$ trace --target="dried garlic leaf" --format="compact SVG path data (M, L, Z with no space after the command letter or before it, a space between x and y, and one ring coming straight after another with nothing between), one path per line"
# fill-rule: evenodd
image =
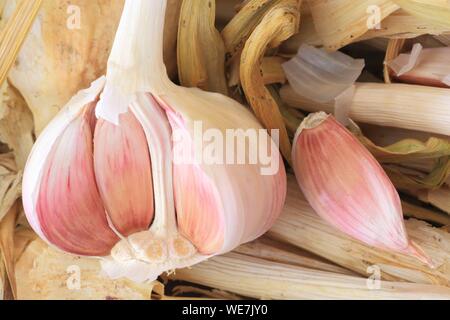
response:
M420 190L417 194L418 198L422 201L428 203L450 215L450 186L445 185L435 190ZM450 221L443 224L450 226Z
M351 130L358 138L381 163L404 163L411 160L432 159L450 156L450 141L448 140L432 137L425 142L414 139L405 139L385 147L381 147L376 145L367 138L363 136L362 132L352 127Z
M10 209L0 223L0 250L2 255L3 261L5 265L9 283L11 287L12 293L15 300L17 298L16 281L15 273L14 238L14 234L16 225L16 221L18 214L18 210L19 204L16 202Z
M327 50L335 51L352 42L363 35L371 28L375 28L377 23L381 23L381 21L400 8L390 0L361 0L357 1L351 0L331 0L327 1L319 0L309 0L308 2L317 32ZM372 12L371 8L376 11Z
M240 77L243 89L248 101L255 113L257 117L268 130L275 129L279 129L280 141L280 149L286 160L291 161L291 143L278 104L264 84L264 78L261 72L261 62L267 50L278 46L285 40L297 32L299 23L299 11L300 1L294 0L286 0L281 2L269 10L260 23L255 29L246 43L241 58L241 64Z
M275 6L285 1L283 0L249 0L244 3L242 8L233 18L222 31L222 35L225 45L228 58L231 59L240 53L248 39L256 27L261 23L262 19L266 16L267 12Z
M18 299L43 300L113 300L117 299L132 300L150 300L154 287L162 284L156 281L142 284L137 284L125 279L111 280L102 275L99 260L77 257L57 251L38 239L29 244L16 264L16 274Z
M430 173L426 174L419 172L414 172L413 170L393 165L384 165L383 167L394 185L399 189L409 191L417 191L423 189L436 189L442 186L446 181L450 175L450 157L444 157L438 159L437 163Z
M215 27L215 0L204 1L190 0L184 0L181 10L178 38L178 64L179 78L182 85L186 87L197 87L207 91L220 93L224 95L228 95L228 88L225 73L225 49L223 41L220 34Z
M401 7L405 11L424 20L443 27L450 28L450 4L448 1L436 0L391 0L395 3Z
M371 140L364 136L360 129L353 123L349 128L352 132L371 153L375 156L377 160L383 164L385 169L395 186L400 189L411 191L423 189L433 189L438 188L443 185L450 175L450 142L449 140L432 137L425 142L414 139L404 139L388 146L382 147L375 145ZM418 160L426 160L428 159L435 160L435 164L429 174L417 174L412 170L401 169L397 166L391 164L398 164L405 165L406 163Z
M428 209L417 205L412 204L406 201L402 201L402 206L404 215L408 217L412 217L421 220L444 226L446 225L450 225L450 216L444 213L436 212L438 211Z
M5 82L7 92L5 97L0 97L0 141L6 144L13 151L16 163L18 168L23 169L26 163L29 154L33 145L34 141L33 133L34 129L33 117L25 102L18 92L13 88L7 85L7 82Z

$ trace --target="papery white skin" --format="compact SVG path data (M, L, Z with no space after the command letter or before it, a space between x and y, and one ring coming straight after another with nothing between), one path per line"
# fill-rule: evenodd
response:
M183 132L182 140L174 142L189 146L194 155L197 151L197 143L193 139L193 123L201 120L205 130L212 128L218 129L225 135L225 129L263 129L253 115L237 102L224 96L199 90L179 87L170 82L165 72L162 56L162 34L166 1L127 0L109 62L107 76L94 82L91 88L81 92L65 107L40 136L30 156L24 179L23 196L26 215L33 228L41 238L46 239L37 217L36 206L43 169L52 146L68 125L82 113L84 107L101 95L95 111L98 118L118 124L121 113L131 112L141 124L146 136L151 159L154 199L154 219L148 230L125 237L118 235L121 239L112 250L111 256L101 257L103 270L112 278L126 277L139 282L156 279L162 272L193 265L214 255L228 252L240 244L257 238L271 227L281 212L286 194L286 175L281 157L275 144L266 133L267 142L270 146L272 160L279 164L278 173L272 176L261 175L262 164L228 165L188 164L199 178L198 183L206 186L207 200L211 200L211 210L186 213L186 206L191 200L202 206L205 199L189 187L191 171L182 170L179 164L172 164L172 131ZM194 246L188 237L196 236L198 224L191 225L201 217L207 219L215 211L221 236L216 239L216 233L208 235L208 223L206 228L200 226L212 244L204 243L201 238ZM145 261L148 249L162 249L158 259ZM188 215L184 224L183 215Z

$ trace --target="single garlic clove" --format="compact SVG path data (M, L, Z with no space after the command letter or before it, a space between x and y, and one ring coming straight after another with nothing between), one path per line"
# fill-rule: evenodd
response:
M154 216L152 175L150 155L146 137L142 126L131 112L120 114L120 124L116 125L102 119L98 120L95 130L94 143L94 162L96 179L102 200L113 225L120 234L128 236L136 232L147 230Z
M298 182L306 198L317 213L335 227L349 235L369 245L416 256L424 262L430 263L425 254L419 250L408 238L405 229L400 199L397 191L380 165L372 155L360 143L355 137L332 117L320 112L307 117L301 125L294 140L293 158L294 168Z
M201 254L208 255L227 252L244 242L252 241L266 232L271 227L282 211L286 194L286 172L278 149L276 145L250 112L233 100L222 96L194 89L175 87L174 94L166 96L158 101L166 113L173 132L174 165L173 180L178 227L182 235L192 242Z
M92 108L88 107L82 116L75 118L64 130L53 146L44 166L39 191L36 207L37 216L40 223L40 227L48 241L65 251L76 254L90 256L98 256L107 255L118 239L109 226L103 205L96 185L93 164L92 151L92 132L90 123Z
M223 245L224 240L225 224L223 217L223 210L218 193L217 189L210 179L198 166L192 165L174 165L174 193L176 205L177 219L179 229L182 234L191 241L201 254L207 255L219 252Z

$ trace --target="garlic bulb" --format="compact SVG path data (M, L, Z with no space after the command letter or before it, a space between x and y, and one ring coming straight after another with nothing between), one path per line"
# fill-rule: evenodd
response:
M104 271L112 278L125 277L138 281L154 279L163 272L192 265L214 255L230 251L240 244L257 238L271 227L281 212L286 194L286 175L281 157L274 142L249 111L233 100L219 94L204 92L198 89L180 87L170 82L165 71L162 52L164 19L166 0L127 0L108 64L107 75L93 82L90 88L79 92L62 110L43 132L34 147L25 170L23 188L23 200L27 218L38 235L49 243L69 253L86 256L100 257ZM231 132L241 139L241 144L234 145L220 156L223 149L205 143L219 140ZM229 161L229 151L245 151L240 162ZM244 133L257 133L256 150L247 147L253 145ZM255 159L252 152L268 151L268 156Z
M306 198L316 212L332 225L347 234L367 244L378 248L391 250L414 256L431 265L431 261L419 247L409 240L405 228L400 199L397 191L380 165L375 159L348 130L336 121L333 116L329 116L323 112L310 114L300 126L294 141L293 158L295 173L299 184Z

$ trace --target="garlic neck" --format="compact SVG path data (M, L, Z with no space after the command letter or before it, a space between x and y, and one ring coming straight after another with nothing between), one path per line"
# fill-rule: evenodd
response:
M116 36L108 63L107 78L109 83L120 89L125 96L139 92L146 92L159 93L171 82L168 78L163 58L163 44L164 28L166 5L167 0L127 0Z

